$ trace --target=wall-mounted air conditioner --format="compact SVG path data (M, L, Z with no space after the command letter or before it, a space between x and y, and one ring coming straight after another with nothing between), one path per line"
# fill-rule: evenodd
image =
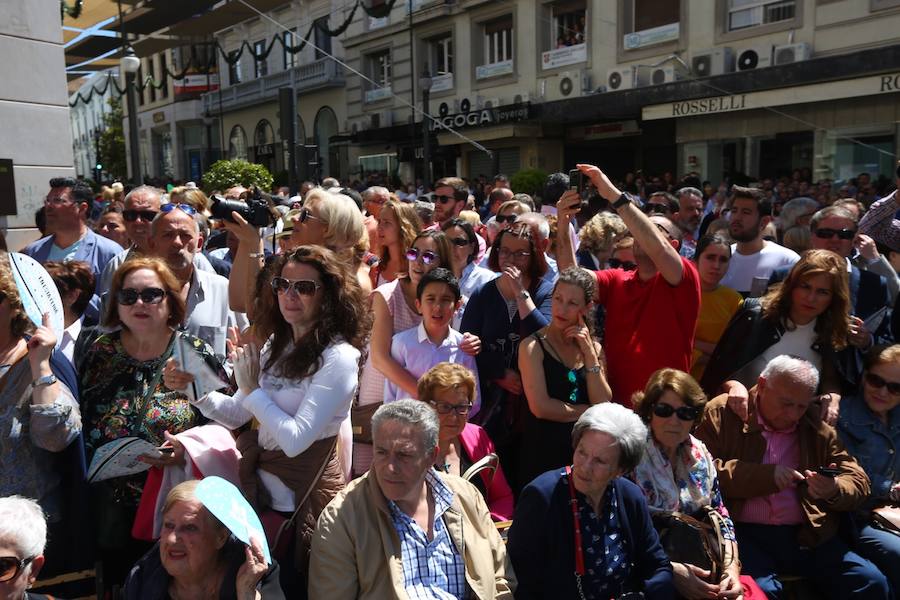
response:
M764 44L739 50L736 59L736 70L743 71L769 67L772 63L772 44Z
M623 67L607 70L606 85L608 92L616 91L633 88L635 83L634 81L635 69L632 67Z
M808 60L811 56L812 52L812 46L808 43L803 42L799 43L777 46L774 48L773 59L773 65L781 65L804 61Z
M728 47L719 47L712 49L695 53L691 60L691 72L694 77L704 77L720 75L726 73L734 72L735 66L735 57L732 48Z

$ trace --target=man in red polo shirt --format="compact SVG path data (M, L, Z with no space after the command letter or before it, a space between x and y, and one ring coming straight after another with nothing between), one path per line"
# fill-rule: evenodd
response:
M594 300L603 304L606 309L604 345L610 383L615 401L631 407L631 394L643 389L651 374L660 368L669 367L689 372L695 328L699 312L701 293L696 267L678 254L682 233L671 221L660 215L647 216L595 166L581 164L577 167L587 176L600 194L623 220L634 239L635 270L608 269L594 272L598 283ZM569 190L558 202L558 263L561 270L576 265L568 224L579 210L581 199L577 191Z

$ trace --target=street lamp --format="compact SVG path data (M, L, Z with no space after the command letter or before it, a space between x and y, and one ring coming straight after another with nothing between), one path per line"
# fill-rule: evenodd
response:
M430 145L430 136L429 99L430 91L433 82L431 76L427 63L426 63L423 73L419 80L419 85L422 92L423 110L423 118L422 122L423 134L423 186L427 189L431 182Z
M132 180L137 184L141 184L137 110L135 94L135 74L140 67L140 60L129 45L125 50L124 54L120 61L120 73L124 78L124 84L126 93L129 133L129 144Z
M102 166L100 144L102 133L99 128L95 128L93 132L94 147L95 153L94 181L99 185L102 175Z

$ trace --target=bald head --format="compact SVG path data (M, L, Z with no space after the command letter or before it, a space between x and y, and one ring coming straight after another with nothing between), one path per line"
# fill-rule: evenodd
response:
M199 225L193 217L176 208L168 212L159 214L152 222L149 244L150 253L164 260L177 276L183 279L190 276L193 266L193 257L199 251L200 245Z

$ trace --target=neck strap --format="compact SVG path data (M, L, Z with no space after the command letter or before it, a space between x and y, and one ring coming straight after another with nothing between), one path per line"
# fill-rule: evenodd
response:
M576 576L580 577L584 575L586 571L585 566L581 531L580 526L580 516L576 494L576 491L574 486L571 466L566 466L566 474L570 495L570 503L573 516L574 549L575 557L575 572Z

